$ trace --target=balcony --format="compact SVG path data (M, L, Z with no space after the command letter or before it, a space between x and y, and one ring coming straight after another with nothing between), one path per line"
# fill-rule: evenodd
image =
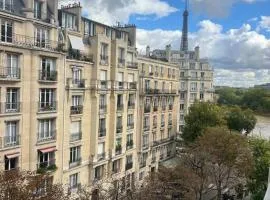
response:
M144 113L150 113L151 110L151 106L149 105L145 105L144 109Z
M67 87L70 88L77 88L84 89L85 87L85 79L77 79L67 78Z
M57 71L51 71L39 70L39 81L53 82L57 81Z
M134 102L130 103L132 102L128 102L128 109L135 109L135 103Z
M56 101L53 101L49 102L38 102L38 109L39 107L38 111L41 112L55 112L57 108L57 103Z
M4 102L6 103L1 103L0 110L0 114L4 114L19 113L21 110L21 103L19 102Z
M125 59L121 58L118 58L118 67L125 67Z
M137 88L137 82L129 82L128 85L128 89L131 90L136 90Z
M82 139L82 132L77 132L79 133L71 133L70 136L70 142L74 142L79 141Z
M124 105L122 104L117 104L117 111L123 111L123 109Z
M123 127L121 126L117 126L116 129L116 133L122 133L123 129Z
M81 157L76 158L75 160L71 161L69 161L69 168L73 168L78 166L81 165L81 161L82 161Z
M56 139L56 130L52 130L49 132L42 132L38 133L38 136L37 143L41 143L46 142L55 141Z
M149 76L153 76L155 74L153 72L149 72Z
M4 136L0 138L0 149L9 148L14 148L20 145L21 139L20 135L15 135L13 136Z
M57 170L57 168L55 164L55 159L53 159L43 162L37 164L37 173L40 174L44 174L48 172L52 172Z
M133 163L132 162L130 163L126 163L126 170L132 169L133 167Z
M109 64L109 60L107 55L100 55L100 64L103 65L108 65Z
M84 113L83 112L83 106L82 105L79 105L75 106L71 106L70 109L70 114L72 115L76 115Z
M132 123L127 124L127 127L129 130L134 129L134 122Z
M118 144L117 146L116 144L115 151L115 155L120 155L122 152L122 146Z
M82 61L89 62L93 62L93 55L87 53L79 50L74 49L70 49L67 56L67 59Z
M126 146L127 150L134 148L133 147L133 140L129 140L128 142L127 140Z
M0 80L9 81L19 81L20 79L20 68L14 68L16 69L9 67L0 67Z
M133 69L138 69L138 63L136 62L127 62L127 67Z
M106 135L106 128L100 128L99 131L99 137L105 137Z
M106 113L107 109L107 105L102 104L100 105L99 106L99 112L102 113Z
M104 160L106 155L105 152L101 152L103 153L98 153L97 156L97 160L99 161Z
M15 33L11 35L13 36L2 37L2 40L0 40L1 45L2 44L11 44L15 46L25 47L26 48L30 48L45 49L51 51L56 51L60 52L63 51L63 43L61 43L57 41L48 40L32 37L30 37L25 35L15 34Z

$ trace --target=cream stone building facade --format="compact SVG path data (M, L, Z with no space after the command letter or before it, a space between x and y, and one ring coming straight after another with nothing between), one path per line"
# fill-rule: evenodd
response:
M130 188L145 177L149 172L157 170L161 162L174 156L175 150L175 136L177 131L178 117L180 77L181 73L178 65L137 55L136 44L136 29L134 25L117 26L113 27L82 17L82 8L78 3L58 9L58 2L53 0L20 0L16 1L8 0L0 0L0 20L1 24L0 57L0 92L1 96L0 119L0 170L9 170L17 168L51 174L53 182L65 184L73 191L82 185L94 185L104 179L112 177L123 182L126 189Z

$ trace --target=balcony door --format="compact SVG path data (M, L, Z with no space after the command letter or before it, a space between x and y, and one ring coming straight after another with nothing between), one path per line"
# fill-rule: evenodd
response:
M2 20L1 27L1 41L3 42L7 42L11 43L12 42L13 30L13 26L12 22L6 20Z
M18 64L19 58L18 60L18 55L11 54L7 54L7 76L10 78L17 78L19 77L18 68Z
M52 78L53 78L53 73L55 70L55 66L53 60L51 59L46 58L42 58L41 63L41 80L48 80Z
M10 122L6 122L6 127L5 140L5 144L8 146L13 145L17 143L18 131L18 122L16 121L8 121Z
M82 70L80 68L76 67L74 67L72 72L72 76L73 84L77 84L81 81L82 77Z
M49 37L49 33L47 29L41 28L39 28L39 27L35 29L35 45L39 47L44 48L47 46Z
M13 112L18 110L18 102L19 96L18 91L20 91L16 88L9 88L7 89L6 98L6 112Z
M40 108L44 108L53 106L54 96L54 90L52 89L41 89L40 92Z

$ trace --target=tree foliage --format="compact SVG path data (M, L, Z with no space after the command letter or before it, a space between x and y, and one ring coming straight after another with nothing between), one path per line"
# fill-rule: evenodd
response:
M250 145L252 149L253 154L254 166L252 173L249 178L248 188L249 190L252 194L252 199L255 200L259 200L263 199L264 196L267 189L268 177L269 168L270 164L270 140L266 140L261 138L251 138L250 141Z
M257 120L252 110L249 109L243 110L239 107L231 107L233 108L229 108L229 111L227 117L226 116L227 125L230 130L234 130L240 132L242 132L244 129L246 132L246 134L249 134L255 127Z
M207 127L211 127L220 126L224 124L224 120L222 108L214 104L212 104L208 102L197 102L191 106L188 114L185 118L185 124L183 132L182 137L186 142L194 142L197 137L201 135Z

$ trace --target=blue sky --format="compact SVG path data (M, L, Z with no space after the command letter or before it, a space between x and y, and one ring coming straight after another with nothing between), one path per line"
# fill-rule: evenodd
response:
M215 85L224 85L242 87L248 87L259 84L270 82L270 0L190 0L189 35L189 48L192 49L198 44L201 48L201 57L208 58L215 71ZM174 49L179 49L180 43L182 24L182 14L184 7L184 0L78 0L82 3L83 9L83 15L91 19L110 25L116 25L116 22L136 24L137 28L137 48L139 53L143 54L147 45L154 49L164 49L166 45L171 44ZM60 0L60 3L65 3L73 0Z

